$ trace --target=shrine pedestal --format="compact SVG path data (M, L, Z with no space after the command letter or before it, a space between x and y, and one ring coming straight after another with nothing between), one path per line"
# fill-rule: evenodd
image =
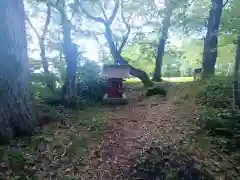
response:
M128 99L126 95L123 93L121 98L118 98L108 97L108 94L105 94L103 98L103 102L110 104L127 104L128 103Z

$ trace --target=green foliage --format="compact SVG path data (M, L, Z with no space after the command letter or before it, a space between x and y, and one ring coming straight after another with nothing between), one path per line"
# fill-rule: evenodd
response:
M34 98L43 98L48 96L52 93L50 88L47 87L47 84L49 84L55 89L58 83L59 84L60 84L60 80L56 75L52 74L47 75L43 73L36 73L32 72L30 78L30 89L31 93L36 97Z
M16 180L34 180L36 179L34 175L35 171L28 168L30 166L32 166L31 161L23 152L18 149L12 149L14 150L5 151L2 155L1 159L4 161L8 162L8 166L12 171L13 179ZM6 178L4 176L3 178L1 172L0 174L0 178L2 179Z
M100 101L103 97L106 92L107 86L107 79L101 76L101 66L100 66L95 62L87 62L83 65L78 67L77 72L77 92L76 103L81 106L88 101ZM42 73L31 73L31 81L30 88L31 92L35 99L49 103L53 105L57 104L61 104L62 94L62 83L64 82L61 82L60 78L55 75L51 74L47 76ZM48 88L46 84L50 82L53 85L54 89L54 94L50 88Z
M233 94L232 85L232 77L228 76L215 76L203 81L201 81L199 82L199 86L197 90L197 97L200 103L209 107L218 108L226 108L232 105L232 98Z
M189 83L185 83L177 86L178 93L181 98L189 101L194 100L199 104L201 109L200 118L200 124L202 127L202 131L200 134L206 135L210 142L216 145L219 145L219 147L228 152L240 150L240 110L234 107L233 106L233 89L232 85L233 81L231 76L215 76L208 79L196 81ZM206 142L205 137L203 141ZM199 138L203 139L203 137Z
M78 178L79 177L66 176L65 175L63 179L66 180L77 180Z
M97 101L101 100L106 92L107 88L107 79L101 76L101 68L97 63L93 62L87 62L87 63L80 67L79 67L78 71L78 75L77 92L78 96L79 96L84 99L90 100Z
M184 91L185 97L189 98L193 97L200 105L202 110L200 118L202 127L205 132L213 139L214 144L217 144L227 151L235 151L240 149L239 143L240 141L240 110L233 108L233 97L232 76L215 76L208 79L188 84L183 87L181 91Z
M204 129L208 131L208 134L214 137L216 137L215 142L216 144L216 142L228 150L233 150L240 149L239 143L240 141L240 110L236 109L218 109L208 108L202 112L201 119L204 123L203 122Z

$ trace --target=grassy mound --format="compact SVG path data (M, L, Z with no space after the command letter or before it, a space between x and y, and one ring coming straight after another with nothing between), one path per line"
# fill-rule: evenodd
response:
M212 139L211 143L218 146L222 151L226 153L239 152L240 150L240 110L233 107L233 92L232 77L228 76L216 76L205 80L203 80L190 83L183 84L178 86L177 89L180 99L188 100L188 101L192 100L196 102L200 108L200 121L201 129L208 136Z
M199 102L200 103L208 107L217 108L230 108L228 107L232 106L233 100L233 92L232 77L228 76L217 76L206 80L198 82L198 88L196 92L197 93L196 96Z

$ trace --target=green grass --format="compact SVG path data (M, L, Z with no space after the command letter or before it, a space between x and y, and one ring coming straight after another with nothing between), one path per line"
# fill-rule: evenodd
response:
M193 77L163 77L164 82L165 81L174 82L189 82L193 81ZM126 79L126 83L129 84L137 84L139 83L140 85L141 81L141 80L137 78L128 78L130 79Z
M193 81L193 77L168 77L170 78L166 77L163 77L163 80L171 82L189 82Z

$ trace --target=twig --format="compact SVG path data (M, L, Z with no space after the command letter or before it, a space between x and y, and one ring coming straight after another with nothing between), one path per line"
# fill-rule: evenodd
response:
M223 5L223 9L225 7L229 0L226 0L224 4Z

